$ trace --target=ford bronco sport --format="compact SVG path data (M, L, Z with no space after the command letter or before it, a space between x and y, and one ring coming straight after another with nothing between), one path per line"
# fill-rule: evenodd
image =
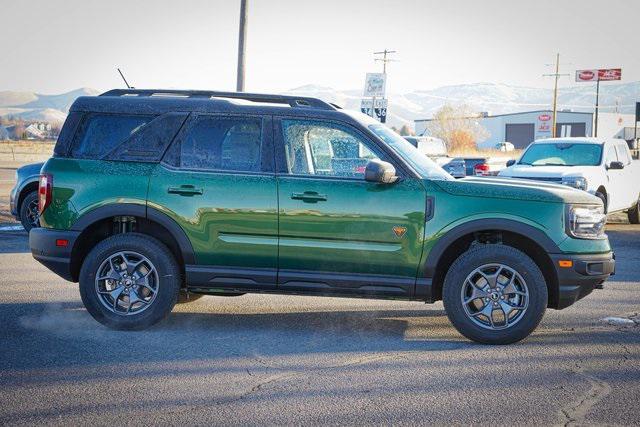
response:
M143 329L163 319L177 302L203 295L239 295L250 292L412 300L431 303L442 299L449 319L465 337L483 343L513 343L526 337L537 327L546 308L563 309L597 288L614 272L614 258L606 234L602 202L591 194L561 185L494 178L468 178L456 181L396 133L370 118L312 98L199 91L131 90L113 90L96 97L81 97L74 102L56 145L54 155L42 168L39 186L40 227L29 232L33 257L65 279L79 283L80 295L89 313L100 322L114 329Z

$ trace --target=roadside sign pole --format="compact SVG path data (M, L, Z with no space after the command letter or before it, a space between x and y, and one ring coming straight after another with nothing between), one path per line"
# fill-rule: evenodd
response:
M595 114L594 133L594 137L598 137L598 123L599 103L599 92L600 82L600 78L598 75L596 86L596 93L595 110Z

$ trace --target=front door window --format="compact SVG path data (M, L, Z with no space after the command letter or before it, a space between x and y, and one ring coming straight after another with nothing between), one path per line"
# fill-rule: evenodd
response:
M371 159L379 159L384 157L371 143L367 143L354 132L338 125L312 121L296 120L283 120L282 122L287 173L295 175L309 175L348 178L357 178L364 179L364 173L366 165Z

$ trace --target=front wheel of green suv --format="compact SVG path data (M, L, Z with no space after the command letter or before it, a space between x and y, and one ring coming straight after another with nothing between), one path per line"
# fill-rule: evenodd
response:
M88 311L95 319L109 328L121 330L137 330L146 328L158 322L170 313L176 303L181 282L179 266L167 247L156 239L139 233L126 233L112 236L98 243L85 258L80 273L80 292L83 303Z
M446 276L443 288L443 301L447 315L452 323L461 334L474 341L486 344L507 344L519 341L526 337L536 328L543 316L547 305L548 293L544 276L534 261L522 252L512 247L501 245L478 244L474 246L462 255L453 263Z

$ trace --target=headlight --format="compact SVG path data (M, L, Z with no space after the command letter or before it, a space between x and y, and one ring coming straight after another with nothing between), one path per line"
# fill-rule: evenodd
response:
M604 231L606 223L606 216L602 205L597 206L591 205L566 205L566 224L567 234L573 237L583 239L596 239L601 238L605 235Z
M588 181L583 177L563 177L561 183L562 185L566 185L577 189L583 190L587 190L588 186Z

